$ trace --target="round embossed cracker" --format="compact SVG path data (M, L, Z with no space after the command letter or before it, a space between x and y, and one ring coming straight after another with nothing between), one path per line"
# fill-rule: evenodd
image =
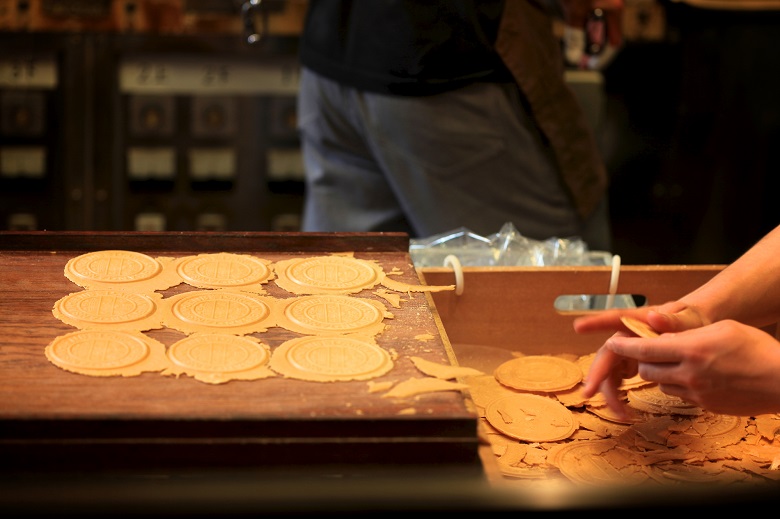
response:
M578 429L578 424L572 412L556 400L543 396L531 394L513 394L495 399L488 403L485 409L485 417L494 428L506 435L520 440L532 442L542 442L563 440L571 436Z
M599 439L601 440L575 441L554 446L548 451L547 462L559 469L561 473L574 483L592 485L636 485L646 481L650 478L643 466L639 455L620 446L617 440L611 439Z
M270 363L271 369L287 377L305 380L327 382L370 379L386 374L393 366L393 361L389 353L377 345L370 337L356 336L307 336L287 341L274 350Z
M229 333L239 335L267 331L268 327L276 325L273 299L250 293L222 289L220 290L204 290L181 293L164 300L163 324L188 334L201 331L210 332Z
M698 416L695 423L692 426L692 431L696 431L704 437L710 438L729 435L737 431L738 437L742 437L747 424L747 418L738 416L720 414L707 411L703 411L702 415Z
M313 295L287 299L283 302L279 313L281 317L279 324L283 327L292 331L305 334L330 335L335 334L358 333L368 335L376 335L384 330L383 318L393 318L392 313L388 312L382 302L343 295Z
M638 410L628 407L626 408L624 417L619 415L607 405L597 406L590 405L585 409L594 415L606 420L614 423L625 424L641 423L648 420L648 415Z
M570 389L582 381L583 375L581 367L572 361L557 357L545 355L530 355L512 359L501 364L494 370L494 376L501 384L518 390L542 392L552 392Z
M185 283L200 288L230 288L258 293L265 293L262 285L274 277L270 261L244 254L224 253L208 253L182 258L176 263L176 269L179 275Z
M709 483L720 485L727 483L740 483L750 480L750 476L746 471L725 465L721 460L716 461L704 461L696 464L664 463L658 463L649 467L653 477L661 483L692 484L704 485Z
M699 415L703 413L703 409L676 396L664 393L656 383L655 385L645 386L629 390L627 394L629 406L639 410L656 414L668 414Z
M67 262L64 273L67 278L79 286L90 289L105 289L143 291L151 291L167 289L182 282L170 264L173 260L169 258L160 258L156 259L144 254L132 251L118 250L103 250L88 253L75 257Z
M112 290L106 290L98 289L72 293L56 301L52 310L53 315L63 322L81 329L90 329L109 328L113 330L142 331L161 328L162 324L158 306L162 296L156 293L144 294Z
M136 332L100 330L81 330L55 338L45 349L45 354L49 361L62 369L76 373L94 376L135 376L148 371L161 371L168 366L164 344Z
M712 448L720 448L740 443L745 437L749 418L730 415L725 415L704 411L701 415L693 416L687 416L682 419L675 420L675 426L668 429L675 432L668 437L667 442L668 447L676 447L682 445L700 452L705 452Z
M289 292L300 294L345 294L358 293L364 289L371 288L378 284L384 279L385 275L381 267L374 262L343 256L333 255L290 259L277 262L275 266L277 277L276 284Z
M267 365L270 358L270 348L253 337L206 333L204 334L194 334L178 341L169 347L167 353L172 365L162 373L166 375L177 375L186 374L204 383L219 384L234 380L254 380L269 377L274 375Z
M628 316L621 316L621 321L626 327L640 337L649 338L654 338L660 335L647 323Z

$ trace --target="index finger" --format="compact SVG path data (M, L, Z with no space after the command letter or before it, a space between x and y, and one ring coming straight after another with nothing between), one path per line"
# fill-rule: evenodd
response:
M666 334L655 337L629 337L616 335L610 338L605 342L604 346L615 354L621 356L636 360L637 362L654 363L674 363L682 361L681 349L671 342L674 334Z
M590 397L598 392L602 383L609 380L613 380L615 388L620 385L620 381L624 378L633 376L635 369L630 368L625 364L627 359L615 354L611 349L602 346L598 351L585 377L582 392L586 397Z
M587 333L605 331L627 331L628 329L622 321L621 318L625 316L631 317L636 319L643 320L648 310L646 309L627 310L621 309L608 310L600 311L580 316L574 319L573 324L575 332L580 333Z

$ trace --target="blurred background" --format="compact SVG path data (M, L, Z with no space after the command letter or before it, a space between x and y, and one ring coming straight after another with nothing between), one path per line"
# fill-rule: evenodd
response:
M303 195L303 172L296 131L297 39L308 2L304 0L64 0L0 0L0 230L298 231ZM589 115L610 174L610 202L614 239L613 251L626 264L728 263L780 222L780 98L780 2L773 0L625 0L623 48L602 70L569 70L569 80Z

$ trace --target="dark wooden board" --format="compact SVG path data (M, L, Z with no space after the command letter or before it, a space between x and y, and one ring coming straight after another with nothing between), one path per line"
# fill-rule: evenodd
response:
M148 372L136 377L93 377L71 373L50 364L43 350L56 337L76 330L52 316L53 303L67 294L83 290L64 276L66 261L86 251L113 249L134 250L156 257L178 257L205 252L236 252L252 254L272 261L352 250L357 258L378 261L387 273L395 268L403 273L392 278L412 285L420 282L408 254L408 238L402 234L333 234L306 235L302 233L7 233L0 233L0 455L8 467L71 463L94 466L262 465L266 464L471 462L477 458L476 417L459 391L438 392L405 399L382 398L382 393L370 393L367 381L321 383L278 377L254 381L232 381L219 385L205 384L185 375L176 378ZM398 382L422 375L408 358L417 355L436 362L448 362L447 349L424 292L403 293L400 308L395 308L368 289L355 296L381 300L395 317L386 321L387 329L376 338L379 345L398 354L393 370L374 380ZM299 334L273 327L266 332L253 335L274 348ZM168 346L185 335L168 328L145 332ZM294 296L270 282L265 286L270 295L282 298ZM166 297L195 288L183 284L161 292ZM431 334L432 341L418 340L420 334Z

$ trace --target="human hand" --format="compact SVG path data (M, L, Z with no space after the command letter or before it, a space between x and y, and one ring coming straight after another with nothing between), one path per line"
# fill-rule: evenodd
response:
M709 322L701 309L675 301L663 304L633 309L619 309L602 311L577 318L573 324L576 333L587 333L607 331L616 331L615 335L599 349L583 385L582 393L587 399L600 392L604 395L610 408L621 416L625 416L625 409L621 399L619 387L624 379L631 378L639 372L637 359L623 356L608 347L613 338L634 336L621 320L625 315L648 323L653 329L660 333L677 332L703 326Z
M572 324L577 333L587 333L609 331L621 331L626 332L630 331L620 319L625 316L647 322L657 333L664 333L680 331L711 324L704 311L700 308L677 301L673 301L658 305L646 306L633 309L616 309L594 312L576 318Z
M658 383L663 392L683 399L713 412L741 416L780 412L780 386L777 382L780 371L780 343L773 337L760 329L730 320L723 320L713 324L676 333L665 333L656 338L631 337L618 332L604 344L591 368L588 389L593 390L598 379L607 397L614 388L614 378L622 373L619 366L633 365L643 379ZM614 397L607 402L613 409L616 401ZM622 402L617 401L618 407L622 410Z
M600 391L604 395L607 405L620 417L627 418L627 414L622 400L620 387L624 379L630 378L638 374L638 365L636 361L628 357L619 355L607 347L606 343L598 351L583 382L581 393L586 398L590 398ZM615 336L627 335L625 332L616 332Z

